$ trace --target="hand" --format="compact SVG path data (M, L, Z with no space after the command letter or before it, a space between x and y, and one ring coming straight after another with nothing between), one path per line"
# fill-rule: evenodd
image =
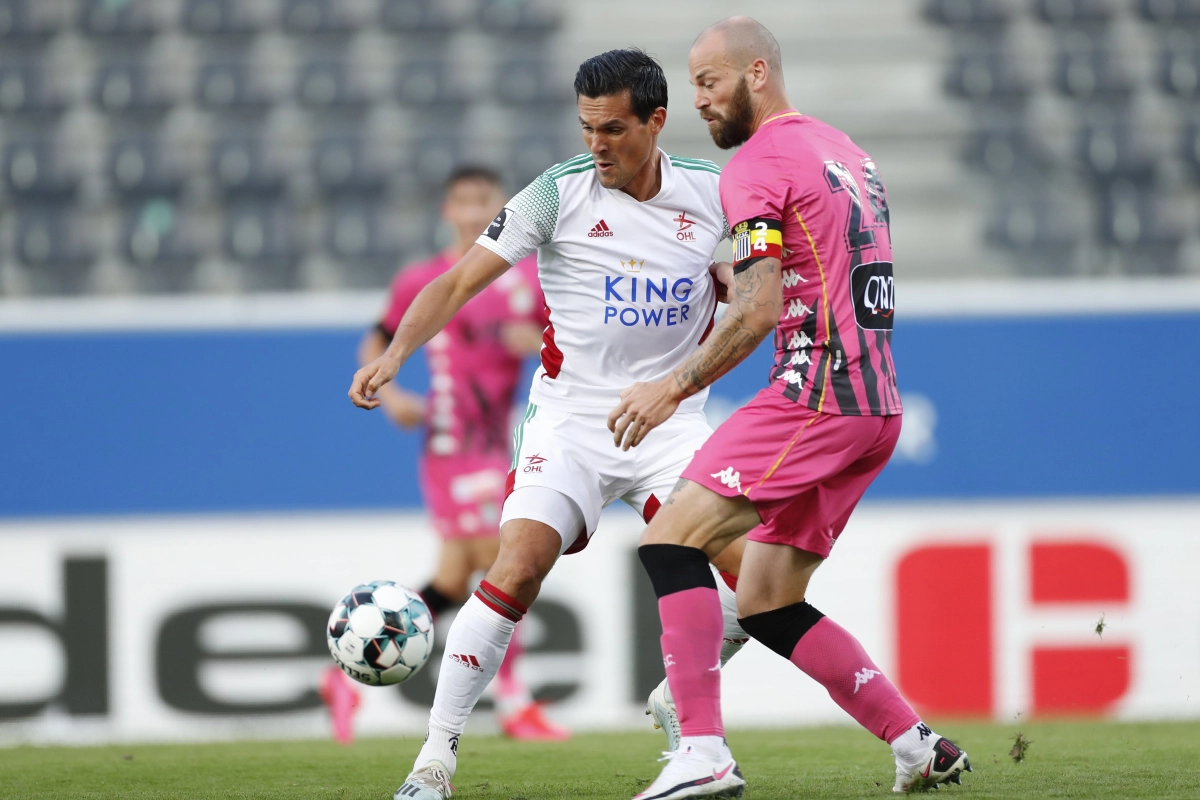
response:
M393 385L382 387L377 396L382 403L383 410L394 424L403 429L410 429L420 426L425 420L426 408L424 400L421 396L409 391L403 390Z
M614 433L614 444L625 452L643 441L650 431L664 422L672 415L683 398L672 374L663 379L655 382L635 384L621 392L621 401L608 416L608 429Z
M353 403L360 408L373 409L379 406L382 401L375 395L381 387L393 379L399 371L401 363L398 359L390 357L385 353L358 370L354 375L348 395Z
M729 262L714 262L709 266L709 271L714 281L717 302L728 303L733 291L734 281L733 265Z

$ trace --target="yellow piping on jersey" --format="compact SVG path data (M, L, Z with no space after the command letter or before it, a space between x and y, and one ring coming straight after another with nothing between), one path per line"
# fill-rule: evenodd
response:
M794 213L808 240L821 278L822 294L822 307L825 318L825 347L831 341L830 318L830 313L826 279L817 247L807 226L797 208ZM831 364L827 368L824 382L816 411L820 414L823 404L830 381Z
M781 114L776 114L762 121L762 125L757 127L761 127L769 122L773 122L776 120L780 120L785 118L785 116L803 116L805 115L798 112L785 112Z

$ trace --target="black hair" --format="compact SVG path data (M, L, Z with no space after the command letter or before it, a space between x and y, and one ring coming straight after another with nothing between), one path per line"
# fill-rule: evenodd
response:
M667 106L668 96L667 82L661 66L656 59L636 47L609 51L585 60L578 69L574 82L575 95L593 98L615 95L627 90L630 94L631 111L645 124L657 108Z
M463 164L454 169L447 177L444 183L444 189L448 191L459 182L476 180L488 183L499 188L503 188L505 182L499 172L493 168L478 164Z

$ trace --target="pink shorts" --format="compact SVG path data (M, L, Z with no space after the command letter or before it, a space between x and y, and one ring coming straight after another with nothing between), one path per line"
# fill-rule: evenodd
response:
M499 536L500 512L503 504L505 483L510 463L506 455L457 454L452 456L424 456L420 459L419 468L421 492L436 530L444 539L457 539Z
M681 476L726 497L744 495L753 502L763 523L747 533L750 541L787 545L826 557L868 486L882 470L892 454L901 430L901 416L845 416L817 412L791 401L770 387L761 391L720 426L696 454Z

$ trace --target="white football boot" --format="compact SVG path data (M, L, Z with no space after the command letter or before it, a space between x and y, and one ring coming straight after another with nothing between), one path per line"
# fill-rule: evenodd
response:
M675 704L666 678L648 696L645 714L652 716L655 728L665 730L668 745L667 751L675 751L679 749L681 734L680 725L676 711Z
M897 755L896 760L896 781L892 791L898 793L906 793L938 787L941 783L952 783L961 785L961 772L973 772L966 752L962 750L950 740L935 734L928 751L915 763L904 763Z
M720 755L715 758L703 755L690 746L686 746L682 749L663 753L663 758L658 760L668 762L658 777L647 789L635 796L634 800L672 800L697 797L716 798L739 798L743 796L745 783L740 771L727 746L722 745Z
M452 796L454 789L450 782L450 775L448 770L442 762L434 760L410 773L403 784L394 794L394 800L444 800Z

